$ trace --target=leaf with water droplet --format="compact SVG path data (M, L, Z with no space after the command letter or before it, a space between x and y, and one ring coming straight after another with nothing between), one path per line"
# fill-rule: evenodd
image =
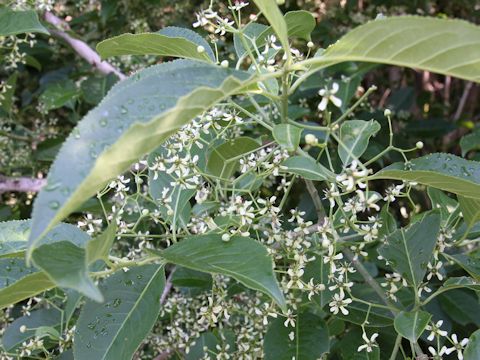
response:
M406 170L403 163L395 163L374 174L370 179L388 179L401 180L415 182L474 199L480 199L480 162L467 160L453 155L441 153L431 154L430 158L422 157L411 160L414 170ZM468 169L467 173L463 169Z
M156 265L146 265L132 268L127 273L121 270L105 280L100 287L105 296L105 304L112 304L108 307L88 300L81 312L76 325L79 331L75 333L74 344L74 351L75 359L80 360L105 359L130 360L135 351L156 322L160 309L160 304L157 300L162 294L165 284L165 277L163 267ZM143 279L137 279L139 274L143 275ZM94 324L94 329L89 329L90 324ZM131 286L124 285L127 282L132 282Z
M378 249L378 253L386 260L390 262L390 266L397 272L403 275L408 284L416 288L422 281L427 269L421 266L430 261L437 239L437 235L440 228L440 216L438 212L430 212L420 221L415 223L407 228L403 228L399 229L387 236L387 242Z

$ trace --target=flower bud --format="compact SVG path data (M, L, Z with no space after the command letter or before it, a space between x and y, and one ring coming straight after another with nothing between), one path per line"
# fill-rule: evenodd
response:
M385 109L384 114L384 116L389 117L387 116L391 116L391 110L389 109Z
M21 325L19 329L19 330L21 333L25 333L27 329L28 328L24 325Z
M314 47L314 43L311 41L310 40L307 44L307 47L311 49L312 48Z
M220 67L227 68L228 68L229 64L228 60L223 60L220 65L222 66Z
M416 148L418 149L422 149L424 147L424 143L422 141L418 141L416 144Z
M224 233L222 236L222 241L227 242L230 240L230 235L228 233Z
M306 134L305 136L305 140L306 144L314 146L318 144L318 139L315 135L311 134Z

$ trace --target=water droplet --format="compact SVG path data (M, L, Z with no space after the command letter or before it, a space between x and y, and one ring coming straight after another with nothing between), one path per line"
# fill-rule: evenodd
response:
M86 345L86 347L90 349L92 345L91 344L89 341Z
M133 280L127 280L123 283L125 283L125 285L129 286L133 286L134 283Z
M61 182L48 182L46 186L43 188L47 191L53 191L60 187L61 186Z
M75 128L72 132L74 136L75 139L79 139L80 137L80 132L78 128Z
M140 273L138 276L137 274L137 279L139 279L139 280L143 278L143 277Z
M61 193L66 196L70 194L71 193L71 189L69 187L65 187L61 189Z
M91 150L93 151L90 151L90 156L94 159L98 157L98 155L96 151L95 150Z
M108 122L109 121L105 118L102 118L99 123L100 123L100 126L103 127L107 126Z
M59 208L60 204L58 201L50 201L49 203L49 207L54 210Z
M122 115L126 115L128 113L128 109L124 106L122 106L121 109L121 113Z
M114 300L112 304L114 308L116 308L121 305L122 300L118 298L114 299Z

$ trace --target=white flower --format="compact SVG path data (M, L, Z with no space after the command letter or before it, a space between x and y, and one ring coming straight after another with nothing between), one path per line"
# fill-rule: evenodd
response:
M233 6L229 6L229 9L233 11L239 11L243 8L249 5L249 3L245 1L240 1L236 0Z
M369 339L365 332L363 332L362 337L365 343L362 345L358 347L357 351L360 352L365 349L366 349L367 352L371 352L373 351L373 347L377 347L378 346L375 341L379 334L378 333L374 333Z
M339 311L341 311L343 315L348 315L349 313L345 306L346 306L352 302L352 299L349 298L345 299L345 294L341 292L341 293L334 294L333 299L333 301L329 303L330 310L333 314L337 315Z
M436 276L440 281L443 280L443 276L440 272L440 270L442 266L442 262L440 261L439 261L434 265L433 265L429 262L427 265L429 272L427 275L427 280L431 280L433 276Z
M339 88L339 87L338 83L334 82L331 89L326 88L319 90L319 95L322 96L322 99L318 106L318 110L320 111L324 111L327 107L329 101L333 103L336 107L341 107L342 105L342 100L334 95L338 92Z
M427 325L426 329L430 331L432 331L431 332L427 338L429 341L433 341L436 335L445 337L446 336L448 335L447 331L441 330L440 329L443 323L443 320L440 320L436 323L431 325Z
M295 317L291 310L289 309L286 314L287 318L284 323L284 326L287 327L290 325L290 326L295 327Z
M447 355L450 353L446 347L447 346L443 346L438 352L431 346L429 346L428 349L431 354L432 354L432 358L436 360L438 359L438 360L442 359L442 355L447 354Z
M463 355L462 351L468 343L469 341L468 337L463 339L459 342L456 334L452 334L451 337L452 344L454 345L453 347L446 349L446 354L449 354L454 351L457 351L457 356L459 360L463 360Z

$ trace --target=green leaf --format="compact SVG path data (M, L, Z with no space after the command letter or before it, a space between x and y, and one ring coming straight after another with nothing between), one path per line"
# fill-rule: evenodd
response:
M438 296L441 308L443 309L448 316L458 324L465 326L469 324L475 324L478 328L480 325L480 304L478 300L478 296L469 290L459 289L454 289Z
M30 235L31 220L12 220L14 221L0 222L0 258L5 257L18 257L23 256L27 248L29 233ZM45 236L42 240L42 244L48 244L68 239L71 242L78 245L84 244L90 240L90 236L75 226L70 224L61 223L56 226L50 231Z
M456 20L411 16L400 16L374 20L351 31L316 57L296 64L293 68L316 70L341 62L352 61L388 64L420 69L473 81L480 82L480 46L475 46L480 44L480 27L462 20Z
M438 209L440 212L442 221L447 221L454 212L458 211L459 205L458 207L458 202L454 199L448 196L442 191L432 187L428 187L427 192L432 204L432 209Z
M54 328L60 325L61 319L61 312L54 308L49 309L42 309L34 311L31 311L30 315L27 315L19 317L6 328L2 338L2 345L5 351L10 352L14 352L14 350L21 346L22 343L36 336L36 329L43 327L49 327ZM23 334L20 330L20 326L26 326L27 330Z
M248 137L239 137L222 144L213 149L208 159L207 168L210 174L222 179L229 179L234 173L238 169L240 156L245 155L254 151L260 147L259 143Z
M267 20L275 32L285 52L286 53L290 54L289 48L288 34L287 25L285 20L275 0L254 0L254 2Z
M10 258L12 259L0 259L0 310L10 305L34 296L45 291L55 287L54 282L44 273L32 267L27 267L25 263L24 259Z
M35 266L42 270L54 281L57 286L73 289L98 302L103 301L103 296L89 276L86 251L84 247L80 247L68 241L62 241L51 244L44 244L40 246L33 251L32 258Z
M370 179L389 179L410 181L433 187L459 195L476 199L480 199L480 163L475 161L469 161L454 155L442 153L435 153L412 160L406 165L403 163L395 163L374 174Z
M439 290L445 291L450 290L457 288L467 288L471 290L478 291L480 291L480 283L469 277L461 276L463 277L452 277L447 279Z
M296 151L300 143L302 131L302 128L297 127L293 125L287 124L279 124L274 126L272 133L275 140L281 147L291 152Z
M293 37L298 37L303 39L307 41L311 41L311 34L314 29L316 25L315 19L311 13L302 9L297 11L291 11L286 13L284 17L287 26L287 30L288 36Z
M74 341L74 357L78 360L89 360L93 359L104 360L110 359L123 360L130 360L135 351L154 325L160 311L160 298L165 285L164 267L156 265L146 265L132 268L128 272L120 271L108 278L100 287L105 296L105 302L101 304L88 300L83 308L76 325L76 331Z
M49 35L48 30L40 24L38 17L35 11L31 10L21 11L14 11L6 7L4 8L0 8L0 36L4 36L15 35L25 33L41 33Z
M425 329L432 316L432 315L424 311L416 311L408 312L402 311L395 317L394 324L395 330L402 336L410 341L415 343L421 335Z
M18 73L16 72L9 76L9 77L5 84L7 87L6 91L2 94L3 98L0 102L0 109L4 109L2 110L7 114L11 112L13 103L14 101L14 95L17 81Z
M222 99L234 94L246 91L249 85L255 84L255 79L248 82L241 80L247 78L248 74L203 63L186 60L179 60L150 67L115 85L98 107L90 111L77 126L64 144L50 170L47 185L38 195L34 204L32 229L29 241L29 256L41 237L55 224L72 212L104 186L114 177L125 170L142 155L157 148L163 141L189 121ZM76 166L71 166L73 158Z
M186 360L195 360L202 359L206 353L210 356L218 351L216 348L217 345L219 345L219 339L211 332L204 332L195 340L195 344L191 347L189 352L185 357Z
M387 237L387 243L379 248L378 252L382 257L388 261L390 266L404 278L409 284L415 288L421 283L425 274L427 268L427 264L431 257L437 240L437 236L440 226L440 216L436 213L431 213L422 220L412 225L406 229L402 228L394 232Z
M313 180L322 181L334 178L335 175L332 172L316 161L313 158L305 156L294 156L285 160L282 165L286 167L285 172L298 175L306 179Z
M477 128L471 133L464 136L460 139L460 145L463 158L469 151L474 150L479 150L480 148L480 128Z
M60 108L64 106L72 104L72 100L76 99L80 94L76 87L75 83L70 80L66 80L61 82L56 82L48 85L45 90L40 96L39 99L40 103L44 106L46 111Z
M464 360L476 360L480 359L480 329L478 330L477 330L470 336L469 341L464 351L463 352L463 356Z
M286 306L283 294L276 280L273 270L273 262L266 249L262 244L250 238L237 236L232 237L229 242L224 242L219 234L204 235L189 237L160 252L154 252L159 256L169 262L195 270L226 275L230 276L248 287L262 292L270 296L284 311Z
M272 321L265 335L264 344L265 360L289 360L293 359L310 360L315 360L320 358L329 351L330 345L328 328L322 318L312 313L307 312L303 312L297 315L295 322L295 328L285 327L284 324L285 319L279 318ZM291 332L295 333L293 341L288 337Z
M307 41L311 41L311 33L316 25L315 19L310 12L302 10L292 11L288 12L283 16L287 27L287 32L289 37L298 37ZM266 44L266 38L270 35L276 34L271 26L266 26L262 24L254 23L249 23L243 30L244 35L250 39L255 39L255 43L258 49ZM237 56L240 58L245 55L246 51L242 42L238 34L234 34L234 45ZM253 50L253 42L247 39L248 46Z
M368 121L360 120L350 120L345 122L341 125L340 132L340 139L344 146L339 144L338 152L343 164L348 165L354 160L359 158L364 153L368 146L369 141L372 136L375 136L380 129L380 124L376 121L372 120Z
M480 221L480 199L475 199L469 198L462 196L458 196L459 205L467 225L470 228L476 223Z
M105 230L98 236L87 243L86 251L87 263L90 264L96 260L103 259L108 259L109 254L116 235L117 229L117 222L113 219Z
M101 57L105 58L122 55L153 55L175 57L211 62L216 60L211 48L205 40L193 31L186 29L175 27L168 27L156 33L124 34L103 41L98 44L96 48ZM203 52L198 52L197 47L201 46L206 50Z
M466 254L458 254L450 255L445 253L441 253L446 259L454 262L461 267L468 273L477 281L480 281L480 259L474 257Z

